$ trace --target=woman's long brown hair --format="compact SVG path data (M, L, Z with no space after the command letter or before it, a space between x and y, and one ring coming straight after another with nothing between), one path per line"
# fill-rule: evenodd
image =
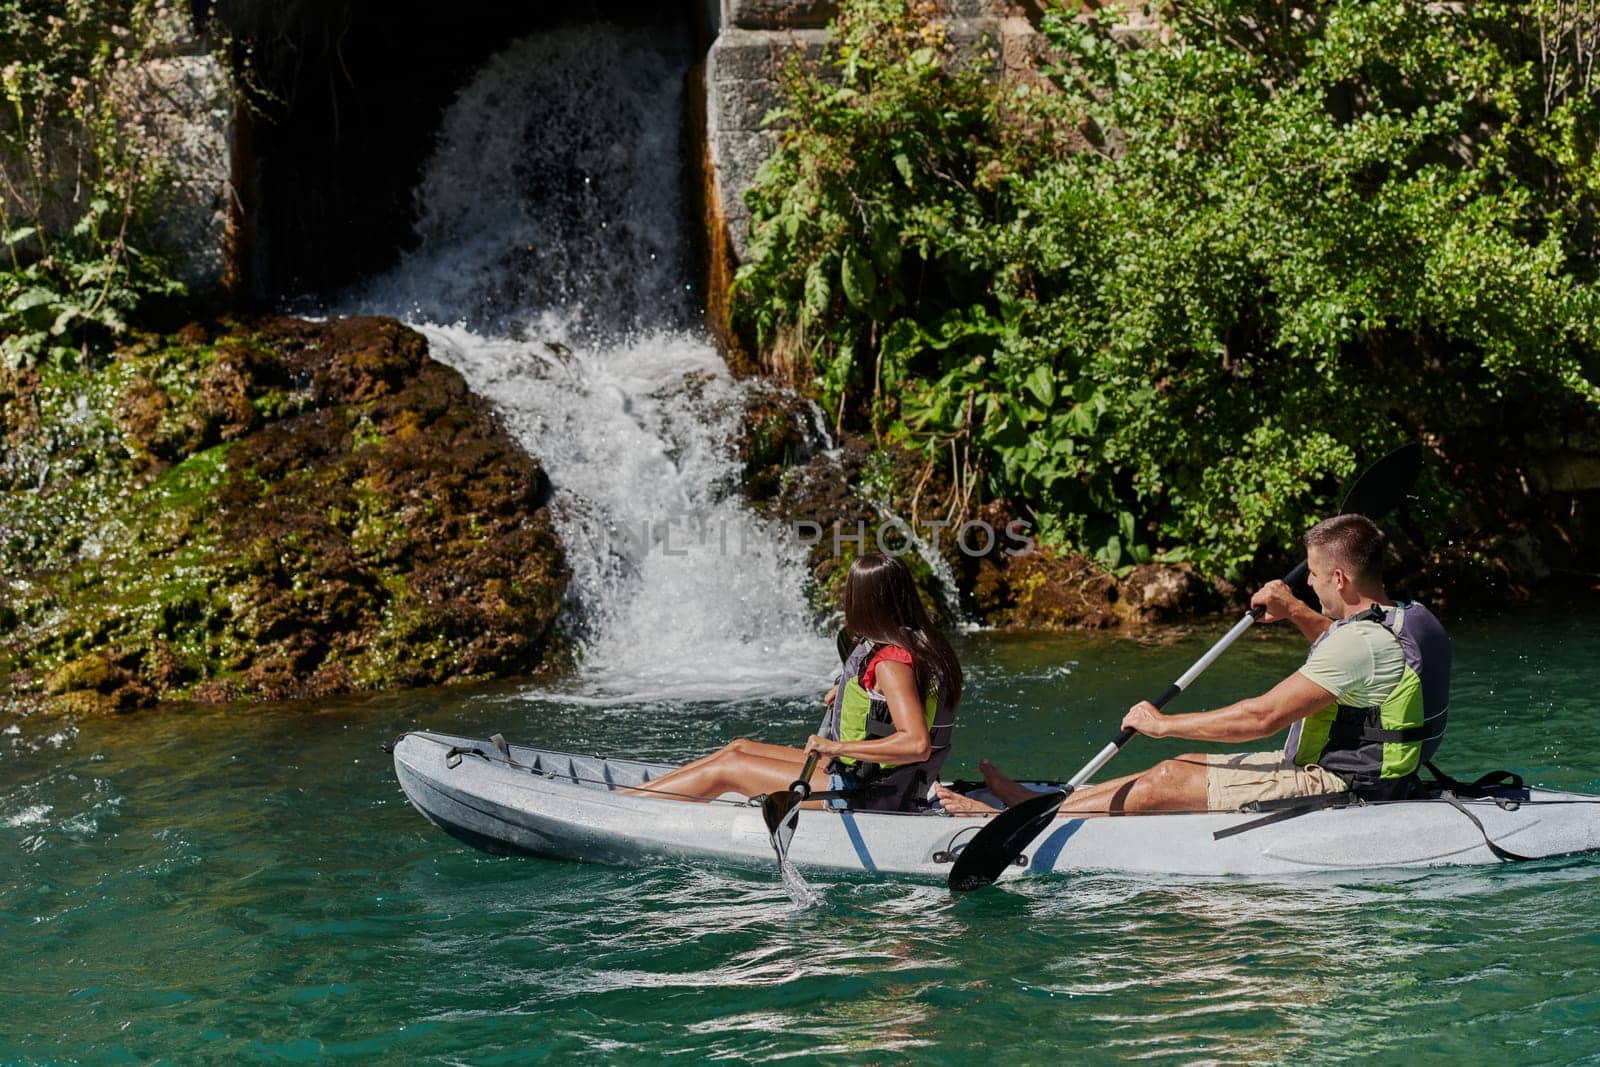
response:
M908 567L896 557L874 553L858 557L847 574L841 598L846 629L857 639L898 646L912 653L916 689L926 697L930 681L936 683L938 700L935 722L949 723L961 696L963 681L962 669L948 641L928 618Z

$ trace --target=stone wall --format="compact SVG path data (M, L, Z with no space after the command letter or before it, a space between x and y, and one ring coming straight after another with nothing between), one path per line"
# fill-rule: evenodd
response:
M226 297L234 283L234 126L235 104L232 80L224 62L206 40L189 33L175 34L176 47L141 64L130 81L129 91L134 94L133 121L174 172L170 196L156 224L156 237L173 262L178 277L199 300Z
M146 61L128 81L134 123L176 170L172 201L160 219L158 238L192 293L201 299L237 296L241 258L251 252L240 235L275 216L257 201L252 160L235 123L241 102L226 62L206 37L176 23L166 36L172 43L164 52ZM715 326L728 273L746 255L749 218L743 197L777 141L778 132L764 125L765 116L779 105L778 71L791 54L820 55L838 0L693 0L690 15L707 47L703 64L697 68L689 120L702 144L703 234L711 266L705 283ZM1030 70L1037 51L1036 9L1003 0L946 0L951 40L994 66L998 77Z
M169 197L154 210L151 232L138 242L139 250L158 252L172 264L175 274L201 302L225 296L232 282L234 205L233 166L234 92L226 63L206 39L196 34L187 18L174 9L152 34L162 45L116 74L110 86L120 127L131 149L167 170ZM46 234L64 234L77 224L85 208L87 169L92 166L91 130L59 124L44 134L45 188L38 192L27 182L0 182L1 205L11 217L37 218ZM38 242L22 242L17 249L25 257L38 253Z

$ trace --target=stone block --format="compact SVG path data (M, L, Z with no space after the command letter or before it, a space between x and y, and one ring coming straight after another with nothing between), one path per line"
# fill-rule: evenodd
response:
M716 131L762 129L765 116L782 103L782 95L775 84L763 82L741 82L737 83L722 83L712 86L708 113L714 117L710 127Z
M777 78L785 59L799 51L814 61L820 59L829 31L815 27L834 15L834 5L818 0L733 0L728 20L708 53L706 76L706 127L713 169L714 192L720 199L721 217L726 220L734 253L742 261L747 253L748 212L743 199L760 166L777 143L777 132L763 127L762 119L782 102ZM993 0L947 0L947 35L959 63L975 63L995 77L1026 77L1031 73L1044 42L1027 18L1012 14L1013 8Z
M824 27L837 15L838 5L835 0L730 0L730 20L735 27L754 30L767 29L815 29Z
M771 81L775 79L785 56L798 50L813 59L819 58L826 40L826 32L821 30L757 31L738 29L725 29L713 44L708 57L708 83L755 81Z
M729 238L736 258L742 263L748 254L748 231L750 216L743 194L750 188L761 165L770 156L777 144L778 136L775 132L732 130L714 135L712 145L715 188L721 201L722 216L726 222Z

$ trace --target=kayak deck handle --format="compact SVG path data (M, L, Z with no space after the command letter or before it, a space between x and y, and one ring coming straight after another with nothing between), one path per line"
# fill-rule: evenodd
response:
M934 863L941 864L953 864L958 857L959 851L942 850L934 853L931 858ZM1026 868L1029 863L1029 856L1020 853L1012 862L1014 866Z
M452 746L447 751L445 757L446 768L454 769L460 764L462 756L468 754L475 755L489 762L489 757L482 750L475 747Z

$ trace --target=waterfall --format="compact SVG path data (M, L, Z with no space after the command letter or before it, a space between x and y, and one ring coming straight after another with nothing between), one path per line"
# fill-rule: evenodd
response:
M488 61L445 112L435 152L417 189L417 245L394 270L359 287L339 310L396 314L426 334L434 357L459 371L474 391L495 403L512 434L544 464L554 487L552 511L574 573L563 623L581 642L580 693L599 701L813 695L821 689L833 659L805 604L802 554L792 534L765 522L742 503L732 442L743 397L697 318L685 204L684 85L691 45L661 32L590 25L527 37Z

